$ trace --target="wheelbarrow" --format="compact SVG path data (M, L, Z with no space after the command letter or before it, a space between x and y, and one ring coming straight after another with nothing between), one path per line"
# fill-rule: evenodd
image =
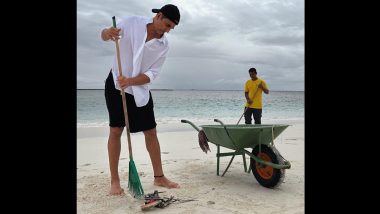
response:
M221 125L201 125L202 130L188 120L181 120L182 123L188 123L199 132L204 131L208 141L216 145L217 147L217 168L216 173L218 177L219 175L220 157L228 156L232 156L227 167L222 174L222 178L229 168L236 155L243 155L244 172L250 173L251 169L254 176L260 185L269 188L274 188L281 184L285 176L285 169L290 169L291 165L290 162L284 159L274 145L274 140L290 125L280 124L243 124L239 125L231 124L225 124L221 121L217 119L213 120ZM235 151L231 152L220 153L220 147L224 147ZM247 169L246 160L245 155L247 154L250 158L250 166L248 172ZM252 148L252 152L247 151L248 148Z

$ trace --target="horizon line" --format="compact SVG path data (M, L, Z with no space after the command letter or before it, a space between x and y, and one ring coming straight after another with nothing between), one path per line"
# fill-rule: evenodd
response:
M156 91L189 91L245 91L241 89L151 89L149 90ZM304 90L271 90L273 91L290 92L304 92ZM86 89L80 88L75 90L104 90L104 88L98 89Z

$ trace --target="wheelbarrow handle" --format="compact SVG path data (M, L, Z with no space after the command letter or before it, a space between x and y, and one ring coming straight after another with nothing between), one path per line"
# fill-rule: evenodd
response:
M226 132L227 135L233 145L234 145L235 149L239 148L237 147L235 142L234 141L231 137L228 130L227 129L226 125L221 121L218 119L214 119L214 122L216 122L220 123Z
M181 123L188 123L189 124L195 129L199 132L200 130L198 127L191 122L187 120L181 120Z
M224 123L218 119L214 119L214 122L218 122L219 123L223 126L225 127Z

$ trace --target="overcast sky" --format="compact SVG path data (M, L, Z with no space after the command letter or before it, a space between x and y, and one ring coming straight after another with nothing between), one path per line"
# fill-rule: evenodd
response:
M104 89L104 81L108 74L115 54L115 44L111 42L105 42L100 39L101 29L112 26L112 16L116 16L117 20L125 16L134 15L153 17L152 8L158 8L169 3L177 5L181 14L181 19L179 25L167 35L170 45L170 49L160 75L151 85L151 89L195 89L226 90L243 90L245 81L249 79L248 69L254 66L257 70L258 76L266 81L270 90L304 91L304 0L175 0L169 1L147 0L77 0L77 89Z

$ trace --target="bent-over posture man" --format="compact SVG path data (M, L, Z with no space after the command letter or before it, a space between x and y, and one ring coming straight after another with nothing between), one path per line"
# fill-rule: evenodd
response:
M178 8L174 5L168 4L159 9L152 9L152 12L157 14L152 18L137 16L132 16L121 19L116 28L110 27L102 30L101 35L102 40L106 41L110 40L114 41L119 39L121 64L123 76L119 76L116 56L108 76L105 82L105 95L106 103L109 114L109 123L110 129L108 143L108 148L109 164L111 176L111 184L110 195L123 195L124 191L120 184L118 169L119 160L121 148L121 136L125 126L122 98L120 92L121 88L125 91L128 114L128 119L131 133L144 132L146 147L149 153L154 173L154 185L170 188L179 188L178 184L171 181L164 175L161 160L160 145L157 137L156 124L153 107L153 99L149 89L148 84L155 80L159 74L166 57L169 48L167 39L165 35L179 23L180 19L180 14Z

